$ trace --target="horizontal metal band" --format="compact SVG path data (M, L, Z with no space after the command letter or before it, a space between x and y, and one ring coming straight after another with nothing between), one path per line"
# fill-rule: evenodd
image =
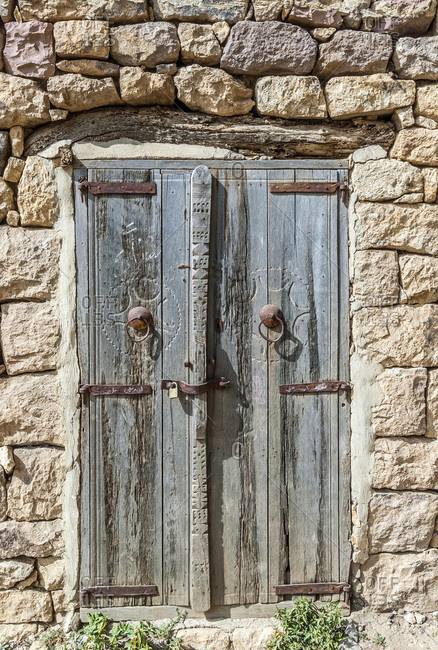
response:
M347 185L343 182L320 182L286 182L270 183L270 192L273 193L285 194L292 193L319 193L334 194L338 189L345 190L347 189Z
M351 386L350 382L328 381L323 382L307 383L284 385L280 385L279 390L280 394L306 394L329 393L335 393L341 390L349 390Z
M297 584L279 585L275 586L275 591L276 595L296 595L327 594L340 594L342 591L347 593L351 590L351 586L347 583L307 583L303 584Z
M158 589L156 585L125 586L117 586L113 585L111 586L106 586L84 587L81 591L81 595L104 596L111 596L115 597L120 596L158 596Z
M84 385L80 387L79 391L82 395L87 392L95 396L125 396L148 395L152 394L152 387L149 385Z
M156 183L152 182L136 183L138 182L91 182L85 181L79 183L78 187L81 192L83 192L87 190L94 195L105 194L151 194L155 195L157 192Z
M204 393L210 390L223 389L230 387L230 382L223 378L217 378L201 384L195 385L191 385L179 380L161 380L161 386L162 390L168 390L177 385L179 391L185 394L196 395Z

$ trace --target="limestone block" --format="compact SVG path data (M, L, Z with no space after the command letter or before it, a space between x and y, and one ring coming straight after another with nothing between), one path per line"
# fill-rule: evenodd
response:
M42 89L40 83L32 80L4 73L0 73L0 128L9 128L15 126L35 126L50 121L49 110L49 101L47 93Z
M369 146L357 149L351 155L351 159L353 163L365 163L371 160L378 160L386 158L387 154L385 150L379 145L369 145Z
M44 589L51 590L58 590L62 588L64 576L64 562L60 559L52 557L45 558L41 558L37 560L37 564L39 577L39 582Z
M424 168L422 169L424 180L424 199L426 202L433 203L436 201L438 188L438 168Z
M19 158L12 157L8 159L8 163L3 174L4 180L15 183L19 182L23 170L25 165L25 161Z
M322 28L316 28L310 31L312 35L317 41L322 42L326 42L332 37L335 32L336 34L336 28L324 28L320 27Z
M414 104L416 87L414 81L405 81L394 79L388 74L376 74L367 76L349 76L332 78L326 83L325 91L329 114L333 119L347 119L359 116L391 114L396 108L408 106Z
M55 74L55 54L53 46L53 25L44 22L34 21L20 23L16 22L9 22L5 24L6 40L3 52L4 66L7 73L14 75L39 79L45 79Z
M438 124L435 120L421 116L417 116L415 119L415 124L420 127L422 127L428 129L436 129L438 125Z
M270 641L274 634L276 628L268 626L270 627L256 628L252 627L236 628L233 634L233 650L265 650L269 641Z
M29 558L24 557L22 558L3 560L0 561L0 589L9 589L15 586L16 584L25 580L34 572L34 560Z
M389 368L379 375L377 382L381 397L381 402L377 405L372 407L372 420L373 430L376 437L397 436L420 436L426 434L426 396L427 370L423 368Z
M177 62L180 48L176 27L172 24L160 22L119 26L111 29L111 55L117 63L128 66L143 65L148 68L154 68L157 64Z
M399 260L400 264L400 272L403 300L412 303L423 303L435 302L438 298L438 259L430 256L412 255L401 255Z
M177 91L178 99L193 110L198 110L206 113L223 116L243 115L250 112L254 105L252 98L252 90L248 88L241 82L222 70L214 68L207 68L194 64L180 69L174 78Z
M27 445L44 444L63 445L65 441L65 427L63 416L61 387L58 378L52 374L41 374L37 375L22 375L15 377L0 377L0 445Z
M53 162L37 156L31 156L27 158L26 163L18 188L17 202L21 218L21 224L24 226L38 226L51 227L57 219L58 213L58 201Z
M254 11L255 21L266 21L277 20L281 19L282 14L285 4L285 0L253 0Z
M184 63L197 63L205 65L216 65L220 63L222 53L222 49L211 25L200 25L189 23L180 23L178 30L178 34L181 45L181 58Z
M147 21L149 17L147 6L147 0L111 0L77 0L73 3L62 0L19 0L18 4L24 21L37 19L52 22L75 19L104 20L118 23Z
M10 226L11 226L15 227L19 225L20 220L20 216L18 212L14 210L10 210L7 214L6 219L6 223Z
M11 152L11 145L8 131L0 131L0 174L2 174L5 168ZM16 155L13 153L12 151L12 155ZM20 126L16 128L21 128ZM11 139L12 141L12 134Z
M51 592L53 604L54 609L56 613L62 612L66 612L68 608L68 604L65 593L61 590L56 590Z
M152 73L145 71L138 67L122 67L120 73L120 89L122 100L131 105L155 105L172 106L174 101L176 92L172 75Z
M438 495L427 493L404 492L400 493L393 493L389 492L373 494L370 504L368 527L369 547L370 553L420 551L427 549L433 534L435 521L438 511Z
M334 76L353 74L365 75L385 72L392 53L392 41L390 36L386 34L380 34L350 30L343 30L337 32L328 43L319 46L319 57L313 72L317 76L325 79Z
M434 438L438 438L438 370L432 368L429 372L427 391L427 429L426 436Z
M207 21L211 22L224 21L231 23L244 19L247 12L248 4L248 0L187 0L183 2L180 0L153 0L153 8L156 19L163 20L175 20L199 22Z
M399 273L397 253L393 251L386 251L373 250L369 251L356 251L354 258L354 270L353 299L355 306L364 306L366 307L392 305L398 303L399 290L398 273Z
M435 344L435 338L438 334L438 305L424 305L420 306L400 306L381 308L366 308L357 312L354 318L353 325L354 338L358 352L385 366L422 366L426 367L438 365L438 348Z
M13 192L9 185L0 177L0 222L4 220L9 211L14 209L15 205Z
M403 203L407 204L422 203L424 200L424 194L421 192L413 192L415 193L411 193L405 194L398 198L393 200L394 204Z
M405 162L385 159L369 161L363 164L356 164L353 170L351 180L353 188L359 200L378 201L395 199L407 193L423 191L423 175L421 170Z
M1 307L0 336L3 355L3 361L9 375L16 375L22 373L56 369L58 348L60 337L58 317L54 310L49 303L30 303L18 302L16 303L4 303Z
M289 119L293 118L314 119L327 117L327 111L325 99L319 80L312 76L289 76L268 76L257 80L255 88L255 99L257 111L262 115L281 117Z
M391 150L390 155L392 158L396 158L410 162L419 165L438 166L438 130L431 130L418 127L408 129L404 129L397 134L395 142Z
M33 521L54 519L61 516L62 512L61 496L65 473L63 459L65 453L61 450L48 448L30 449L15 449L15 469L8 487L8 516L17 521L24 521L29 520Z
M0 638L7 640L11 643L19 644L32 642L37 635L38 631L38 624L0 624Z
M24 591L12 590L0 591L0 623L19 623L40 622L47 623L51 622L53 615L51 598L49 593L41 591L29 589Z
M106 21L86 20L70 20L55 23L54 27L55 49L57 55L62 58L71 59L83 58L107 59L110 51L109 29L109 25Z
M389 203L371 203L365 202L356 204L355 208L356 216L355 230L356 238L356 245L358 249L376 248L389 248L434 255L438 255L438 206L427 204L405 205L396 205Z
M287 20L292 23L301 25L307 27L329 27L340 28L343 22L342 17L336 6L329 6L317 0L294 0L289 14Z
M59 519L51 521L31 522L16 522L10 520L0 523L0 559L7 559L25 555L36 558L52 556L60 553L63 549L63 522Z
M183 647L189 650L230 650L231 646L230 635L223 630L211 628L190 628L177 631L177 638L181 639L183 643Z
M377 438L375 442L374 467L372 477L372 486L377 489L408 490L436 490L438 486L438 440L427 438Z
M0 467L0 522L3 522L7 517L7 501L6 480L6 475L2 467Z
M391 118L397 130L414 126L415 120L413 110L411 106L407 107L401 108L395 110Z
M77 59L75 60L62 60L57 63L56 67L63 72L98 77L116 77L119 75L120 67L116 64L105 61L101 61L89 59Z
M15 462L13 452L13 448L9 446L0 446L0 465L3 469L6 474L12 474L15 466Z
M52 109L48 112L50 113L50 117L52 122L61 121L65 120L69 114L70 113L66 110L58 109Z
M436 0L422 0L415 2L411 0L398 0L395 2L392 0L374 0L371 5L371 10L364 9L362 12L363 28L380 32L393 33L398 35L417 34L421 34L427 31L435 15L436 7Z
M178 71L178 67L176 63L171 63L169 64L158 64L155 69L156 73L174 76L177 72Z
M438 79L438 36L430 36L432 37L412 38L408 37L399 39L396 44L393 57L394 66L399 77L405 79L427 79L434 80Z
M263 75L272 74L307 74L311 72L315 62L317 50L317 44L307 31L298 26L273 21L267 22L256 22L246 21L235 24L232 29L224 50L221 62L221 67L228 72L235 74Z
M392 611L402 608L408 611L425 612L435 612L438 595L438 550L430 549L419 553L409 553L401 554L383 553L371 556L367 562L361 567L360 581L362 586L362 597L373 610Z
M67 74L49 79L47 88L51 103L56 107L73 112L77 112L107 105L120 105L121 101L114 82L112 78L95 79L76 74Z
M224 21L220 21L212 25L213 32L218 40L220 44L223 44L227 39L230 33L230 25Z
M417 87L417 94L415 106L415 114L418 116L422 116L437 121L438 119L438 90L436 84L426 84L422 86Z
M11 146L11 150L12 156L17 157L21 157L23 153L24 149L24 130L22 126L11 127L9 134L10 136Z

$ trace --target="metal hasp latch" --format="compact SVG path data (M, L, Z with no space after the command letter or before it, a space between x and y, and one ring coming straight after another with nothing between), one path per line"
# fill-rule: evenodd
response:
M111 597L150 596L158 596L158 589L156 585L124 586L114 586L103 586L85 587L81 589L81 595L84 596L90 595L96 597Z
M103 194L148 194L155 195L157 191L156 183L152 182L146 182L142 183L136 182L92 182L86 181L85 177L81 177L78 184L78 188L81 194L81 199L84 203L87 190L94 195Z
M334 194L339 188L341 191L341 195L343 203L346 204L348 193L348 185L345 180L338 182L309 181L291 182L284 182L270 183L270 192L274 194L306 193L325 194Z
M351 389L351 385L349 382L331 381L323 381L325 382L305 383L285 385L280 385L279 390L280 394L290 395L291 394L307 394L330 393L335 393L341 390L347 391Z
M82 394L91 393L89 394L96 396L127 396L148 395L152 394L152 387L149 385L82 385L78 391Z
M224 389L228 388L232 383L222 377L215 379L200 384L194 385L187 384L186 382L178 380L161 380L161 386L162 390L170 390L176 385L179 391L185 394L192 395L199 395L208 392L209 390Z
M319 595L336 594L345 593L345 603L347 607L349 605L349 601L351 589L351 585L345 582L341 583L327 582L329 583L311 583L299 584L279 585L275 586L275 592L277 596L288 595Z

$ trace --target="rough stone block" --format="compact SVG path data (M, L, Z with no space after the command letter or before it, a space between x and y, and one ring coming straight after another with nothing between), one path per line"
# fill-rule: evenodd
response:
M47 93L41 89L41 85L39 82L4 73L0 73L0 128L9 128L15 126L35 126L50 121L49 109L50 105Z
M50 623L53 617L52 604L50 594L46 592L28 589L24 591L12 590L0 591L0 623L13 623L17 624L33 622Z
M331 27L340 28L343 22L342 17L336 6L329 6L317 0L295 0L292 5L287 21L307 27Z
M428 303L438 301L438 259L430 256L412 255L401 255L399 260L400 264L400 272L403 300L412 303Z
M379 248L390 248L434 255L438 255L438 206L429 204L403 205L396 205L389 203L365 203L357 203L355 207L356 219L355 225L356 245L358 249Z
M64 546L63 541L63 522L59 519L51 521L31 522L18 522L9 520L0 523L0 559L6 559L18 557L23 555L37 558L58 555L62 552Z
M122 67L120 73L120 89L122 100L131 105L155 105L172 106L174 101L176 92L172 75L152 73L145 71L138 67Z
M378 201L395 199L402 196L407 193L416 192L422 192L424 183L422 171L406 162L384 159L369 161L363 164L356 164L353 170L351 180L353 188L359 200Z
M184 63L196 63L204 65L216 65L220 62L222 54L222 49L211 25L199 25L188 23L181 23L178 28L178 34L181 45L181 58Z
M7 517L7 501L6 480L6 475L3 468L0 466L0 522L3 522Z
M420 551L427 549L433 534L435 521L438 514L438 495L427 493L406 492L398 493L374 493L370 503L370 511L368 525L369 553Z
M353 300L355 306L367 307L391 305L398 303L399 289L398 275L399 273L397 253L392 251L386 251L373 250L369 251L356 251L354 258L354 269Z
M73 112L88 110L98 107L108 105L119 105L122 103L119 96L113 78L95 79L76 74L65 74L67 75L57 76L52 78L48 81L47 88L51 103L58 108L64 109Z
M319 27L321 28L316 28L311 30L311 33L314 38L318 41L323 43L328 41L336 32L336 28L325 28Z
M379 32L392 33L402 36L409 34L421 34L426 32L435 16L436 6L436 0L422 0L414 2L407 0L373 0L371 6L371 10L364 9L362 12L363 23L363 28Z
M65 427L63 415L61 386L57 377L52 374L41 374L37 375L22 375L15 377L0 377L0 445L27 445L44 444L63 445L65 441Z
M426 436L434 438L438 438L438 370L434 369L429 370L427 393L427 429Z
M231 29L228 23L224 21L220 21L212 25L213 32L221 45L227 40Z
M256 21L263 21L280 20L284 9L285 1L283 0L253 0L254 12L254 16Z
M19 303L6 303L1 306L0 337L4 363L9 375L15 375L28 372L35 372L56 369L60 333L58 316L49 303Z
M77 0L73 2L67 2L63 0L19 0L19 7L24 21L35 20L45 20L51 22L74 19L105 20L118 23L147 21L149 17L147 5L147 0L111 0Z
M275 627L266 627L258 628L250 626L252 627L235 628L233 635L233 650L265 650L269 641L272 639L275 631Z
M216 68L206 68L195 64L180 69L174 78L177 91L178 99L191 109L222 116L242 115L250 112L254 105L252 98L252 90L224 71Z
M427 438L377 438L375 444L374 465L372 479L372 486L377 489L406 490L438 490L438 440Z
M60 559L52 557L45 558L41 558L37 560L37 564L39 577L39 581L42 587L48 590L58 590L62 588L64 577L64 562Z
M3 469L6 474L12 474L15 466L15 462L13 452L13 448L10 446L4 446L4 445L0 447L0 465Z
M373 430L376 437L411 436L420 436L426 434L426 398L427 370L423 368L389 368L380 374L377 381L379 390L381 394L381 402L377 405L372 407L372 418Z
M369 146L357 149L351 154L351 159L353 163L365 163L371 160L380 160L386 158L387 154L385 150L379 145L369 145Z
M177 62L180 48L176 27L172 24L161 22L120 26L111 29L111 55L118 64L129 66L142 65L148 68L154 68L157 64Z
M417 165L438 166L438 130L431 130L418 127L410 129L405 129L398 132L395 142L391 150L390 155L392 158L396 158L410 162Z
M3 174L3 179L9 182L15 183L19 182L23 170L25 165L25 161L19 158L11 157L8 162Z
M436 129L438 125L438 124L435 120L421 116L417 116L415 119L415 124L420 127L422 127L428 129Z
M316 42L309 33L300 27L273 21L267 22L257 22L245 21L237 24L232 28L222 56L221 67L228 72L235 74L263 75L272 74L307 74L311 72L315 62L317 50Z
M434 80L438 79L438 36L430 36L432 37L412 38L408 37L399 39L396 44L393 59L395 68L400 78L409 79L427 79Z
M34 21L20 23L16 22L9 22L5 24L6 40L3 52L4 66L7 73L24 77L39 79L45 79L55 74L55 54L53 44L53 25L44 22Z
M9 135L8 132L0 131L0 175L2 175L6 166L11 151ZM11 138L12 140L12 133Z
M417 88L417 92L416 101L414 109L417 116L422 116L437 121L438 119L438 89L436 84L426 84Z
M12 644L13 643L19 644L33 642L38 633L38 624L0 624L0 638L7 640Z
M424 200L424 196L423 192L413 192L415 193L411 193L405 194L398 198L392 201L396 204L402 203L403 204L409 204L422 203Z
M9 589L30 577L34 570L34 559L24 557L22 558L3 560L0 561L0 589Z
M362 587L362 596L367 604L374 610L385 611L392 611L402 608L408 611L421 612L435 612L438 595L438 550L430 549L419 553L408 553L402 554L382 553L372 556L361 568L360 580Z
M9 134L10 135L11 149L12 156L20 158L22 156L24 149L24 130L22 126L11 127ZM1 155L1 159L4 163L3 167L0 167L1 173L2 173L7 161L9 155L9 151L8 154L3 160L3 152ZM0 134L0 149L3 150L3 139L6 134L4 132Z
M415 125L415 120L414 115L412 107L408 107L400 108L395 110L391 118L397 130L400 130L404 128L408 128Z
M231 642L229 634L223 630L211 628L190 628L177 631L177 638L181 639L183 643L183 647L189 648L195 650L207 648L214 648L214 650L230 650L231 646Z
M319 46L319 57L313 73L324 79L334 76L349 75L356 74L360 75L381 73L385 72L392 53L392 41L390 35L348 30L343 30L337 32L329 42Z
M436 201L438 189L438 168L424 168L422 169L424 180L424 199L426 202L433 203Z
M244 19L248 8L248 0L189 0L182 2L179 0L153 0L153 8L155 17L161 20L175 20L201 22L206 21L214 22L219 21L225 21L232 23Z
M38 449L15 449L15 469L8 487L8 516L17 521L24 521L29 520L33 521L54 519L61 516L62 512L61 497L65 472L63 459L65 454L62 450L46 448Z
M57 219L58 213L58 199L53 162L37 156L30 156L27 160L18 188L17 202L20 213L22 226L38 226L51 227Z
M4 220L8 213L15 208L14 195L12 190L10 186L6 183L7 182L0 177L0 222Z
M255 90L256 109L262 115L281 117L290 119L297 118L309 119L326 118L327 111L325 99L319 80L315 77L309 76L289 76L268 76L257 80Z
M110 51L109 25L106 21L86 20L57 21L54 26L55 50L57 55L62 58L72 59L81 58L107 59Z
M63 72L68 73L97 77L116 77L119 75L120 67L116 64L105 61L101 61L89 59L77 59L73 60L62 60L57 62L56 67Z
M405 81L394 79L388 74L376 74L367 76L349 76L332 78L326 83L325 92L330 117L337 119L347 119L359 116L391 114L397 108L408 106L414 104L416 88L414 81Z

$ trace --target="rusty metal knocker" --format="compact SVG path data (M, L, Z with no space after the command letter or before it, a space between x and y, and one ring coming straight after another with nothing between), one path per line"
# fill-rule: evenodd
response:
M285 331L285 325L283 313L276 305L268 304L262 308L259 315L260 317L259 332L262 338L269 343L274 343L279 341L283 338ZM278 337L274 339L271 339L262 332L262 326L272 329L280 325L281 325L281 331Z
M150 335L152 331L153 321L152 313L145 307L138 306L130 310L128 314L128 321L126 324L126 331L130 339L135 343L139 343L147 339ZM145 334L139 338L137 338L131 334L131 329L137 332L142 332L146 330Z

